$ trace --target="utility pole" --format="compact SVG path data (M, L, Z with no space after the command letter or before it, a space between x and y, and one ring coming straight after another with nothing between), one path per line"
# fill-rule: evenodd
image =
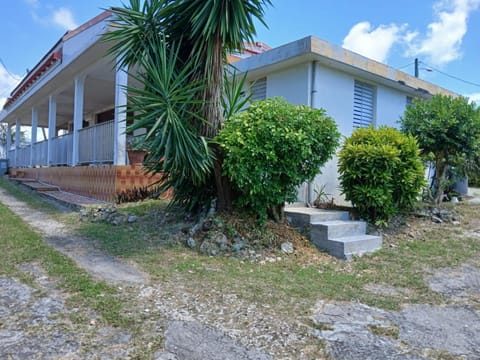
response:
M419 76L419 63L418 58L415 58L415 63L414 61L415 67L414 74L417 79Z

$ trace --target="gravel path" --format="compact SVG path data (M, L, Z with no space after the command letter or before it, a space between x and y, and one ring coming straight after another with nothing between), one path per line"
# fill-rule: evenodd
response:
M148 276L130 264L118 260L92 248L85 239L74 235L65 225L42 212L31 208L25 203L6 193L6 191L0 188L0 202L9 207L11 210L43 235L47 243L65 255L73 259L79 267L84 269L95 277L107 282L126 285L143 284L148 283Z

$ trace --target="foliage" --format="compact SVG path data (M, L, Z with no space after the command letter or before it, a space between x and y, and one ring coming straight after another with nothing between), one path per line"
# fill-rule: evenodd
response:
M338 145L339 135L334 121L326 115L324 110L312 109L304 105L296 106L278 98L255 102L245 111L238 114L226 122L217 139L225 154L224 171L234 184L239 193L239 204L256 212L263 221L268 213L278 221L282 217L279 211L285 201L295 201L297 192L296 187L305 181L310 180L319 172L320 168L332 155Z
M245 40L250 42L255 34L254 20L262 21L264 6L270 4L270 0L176 0L152 0L148 1L130 0L129 4L121 8L113 8L114 19L109 30L102 38L112 44L109 54L114 56L120 65L128 65L133 75L136 69L143 69L143 73L136 78L144 88L140 90L129 89L129 102L133 103L134 110L142 110L141 125L134 124L128 131L143 127L151 129L146 138L144 146L155 152L148 158L150 171L164 173L163 184L173 186L175 194L172 201L193 209L210 201L215 194L215 184L218 198L223 192L219 191L218 171L221 167L221 159L218 155L216 145L208 143L217 133L223 120L222 97L224 82L223 74L227 51L240 50ZM217 204L225 204L220 198Z
M389 221L398 211L406 209L414 203L424 182L424 170L416 140L410 135L405 135L393 128L383 127L376 129L370 127L355 129L350 138L347 138L339 154L339 169L341 186L347 200L351 201L354 206L358 208L360 216L374 223L383 224Z
M149 199L157 199L164 195L158 186L145 186L140 188L135 187L131 189L124 190L119 193L117 193L116 198L116 203L120 204L123 203L143 201Z
M6 124L0 124L0 158L5 158L7 157L7 153L9 149L7 149L8 125ZM10 140L11 144L14 144L16 138L15 129L12 129L11 132ZM24 131L20 131L20 144L24 143L26 140L26 136Z
M435 95L429 100L414 100L414 106L409 106L401 119L402 131L416 137L425 159L433 161L435 168L435 177L433 183L433 195L437 204L442 201L444 191L447 185L448 172L452 166L463 167L464 170L469 170L461 165L469 161L474 161L474 156L477 156L480 139L480 109L477 109L473 103L469 103L468 99L461 97L455 98L442 95Z
M192 124L194 119L200 120L197 115L191 111L193 105L200 103L196 98L196 93L205 86L200 82L190 81L194 66L192 62L185 63L178 58L179 47L175 44L170 44L168 48L164 38L160 37L153 47L137 61L142 71L130 75L143 85L143 89L131 86L127 87L129 98L128 110L135 113L135 121L127 130L132 131L139 129L150 129L143 138L139 138L140 142L137 146L148 150L144 164L150 172L164 174L159 183L163 191L173 188L174 192L173 204L181 204L187 207L192 203L192 198L198 194L207 194L203 189L211 173L213 157L205 138L201 136Z

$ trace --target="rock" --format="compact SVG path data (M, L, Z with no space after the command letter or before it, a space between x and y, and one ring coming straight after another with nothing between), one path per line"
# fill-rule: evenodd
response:
M187 240L187 246L193 249L194 248L196 247L196 242L194 238L190 237Z
M431 220L433 221L431 222L438 223L443 223L443 221L440 217L436 216L432 216Z
M290 254L294 252L293 244L290 242L285 242L281 244L281 251L286 254Z
M212 360L236 359L241 360L271 360L271 356L257 350L250 350L238 344L226 334L216 329L209 327L197 322L177 321L173 321L169 325L165 334L165 349L168 353L176 355L176 359L201 360L207 359ZM169 359L168 357L163 359Z
M213 222L211 220L208 220L204 221L202 225L202 229L203 231L207 231L211 229L213 225Z
M212 237L212 241L215 242L223 251L228 245L228 240L225 234L218 232L219 233L215 233Z
M243 250L248 244L248 242L244 241L240 242L237 242L232 245L232 249L237 252Z
M137 221L137 216L135 215L129 215L127 219L128 224L129 223L132 223Z

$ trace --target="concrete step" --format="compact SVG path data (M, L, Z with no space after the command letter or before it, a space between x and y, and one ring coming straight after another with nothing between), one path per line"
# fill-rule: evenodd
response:
M360 256L367 253L371 253L382 248L382 240L381 236L368 235L362 234L364 235L346 236L342 237L325 239L326 238L318 238L312 239L312 241L318 249L328 252L329 254L338 258L348 260L353 256Z
M38 182L23 182L24 185L30 188L39 192L54 191L58 191L60 190L59 187L52 185L42 183Z
M288 221L293 227L302 228L309 227L312 222L318 222L336 220L349 220L349 212L347 211L326 210L314 208L300 207L289 207L285 209L285 215Z
M313 240L318 237L323 239L338 238L347 236L362 235L366 233L366 222L362 221L336 220L331 221L315 222L311 222L311 239Z

